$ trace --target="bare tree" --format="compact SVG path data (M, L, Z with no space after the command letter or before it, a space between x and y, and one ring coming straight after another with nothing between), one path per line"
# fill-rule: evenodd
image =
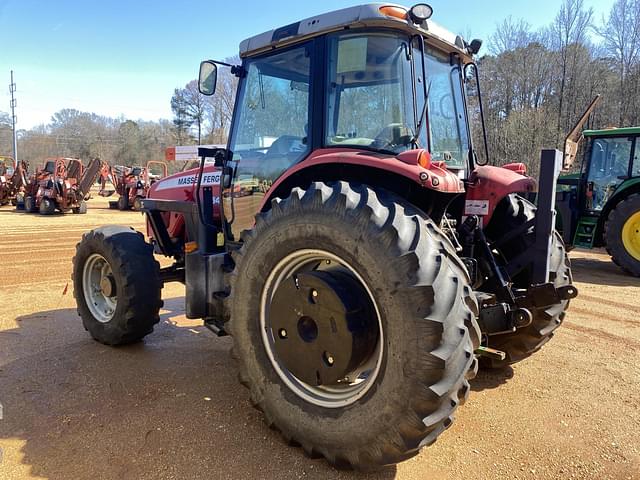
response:
M575 70L577 63L577 54L576 49L571 47L585 42L587 33L592 23L593 9L584 10L584 0L563 0L560 10L556 16L551 28L554 38L555 46L559 53L560 71L560 83L558 96L557 129L558 135L562 136L566 126L562 123L565 101L565 90L573 78L572 74Z
M637 81L628 86L627 81L637 67L640 54L640 0L616 0L610 12L608 19L603 18L601 27L596 30L602 38L604 47L609 57L615 61L617 65L619 85L619 95L618 99L620 124L624 124L628 117L629 93L633 90L637 95Z

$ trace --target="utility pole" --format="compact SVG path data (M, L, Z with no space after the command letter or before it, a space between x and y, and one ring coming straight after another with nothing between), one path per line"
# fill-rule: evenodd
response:
M11 99L10 103L12 116L13 145L13 157L17 165L18 160L17 153L17 133L16 129L17 117L15 114L16 100L14 97L14 93L16 92L16 86L13 75L13 70L11 70L11 82L9 86L11 95Z

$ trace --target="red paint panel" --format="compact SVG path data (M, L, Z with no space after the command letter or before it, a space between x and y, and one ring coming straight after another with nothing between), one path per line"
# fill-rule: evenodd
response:
M537 183L533 178L524 176L508 168L488 166L478 166L470 176L467 188L465 214L477 214L478 212L472 210L476 208L482 209L487 212L479 215L483 217L483 224L487 225L492 216L497 204L506 196L511 193L520 193L535 192L537 189Z

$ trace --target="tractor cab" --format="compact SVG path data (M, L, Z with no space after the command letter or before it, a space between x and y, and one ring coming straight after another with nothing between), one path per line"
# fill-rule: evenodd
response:
M640 177L640 151L635 151L636 140L640 135L640 128L622 128L624 129L590 130L583 132L584 137L589 141L585 166L586 187L585 210L589 212L601 212L622 184L631 179Z
M474 64L472 56L480 46L480 40L469 43L433 23L429 7L421 4L411 8L370 4L325 14L249 38L240 44L241 65L231 66L231 72L239 78L236 108L229 137L227 165L233 173L224 201L226 210L236 212L230 228L234 237L253 224L253 213L263 205L265 192L283 183L296 170L316 162L328 177L342 176L334 163L369 164L382 176L384 170L397 171L398 162L407 164L438 165L443 185L454 185L453 191L461 191L460 180L467 179L474 168L474 157L466 105L465 66ZM221 62L207 61L201 64L200 87L203 94L214 94L218 65L229 66ZM419 161L417 153L403 157L403 153L424 151ZM395 175L389 175L388 183L395 181ZM340 156L341 160L323 161Z

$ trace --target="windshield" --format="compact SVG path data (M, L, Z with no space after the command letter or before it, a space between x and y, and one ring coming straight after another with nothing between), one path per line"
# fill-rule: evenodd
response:
M460 63L450 61L449 55L427 48L423 59L420 43L416 38L410 49L408 36L383 32L362 34L340 34L330 37L326 116L326 145L331 146L351 146L368 148L396 154L414 147L412 141L424 107L426 90L428 95L427 117L421 126L417 143L418 147L429 149L435 161L445 161L449 166L462 167L466 165L469 148L466 112L462 92ZM427 79L426 88L423 77L423 66ZM413 94L414 84L416 91L416 106Z

